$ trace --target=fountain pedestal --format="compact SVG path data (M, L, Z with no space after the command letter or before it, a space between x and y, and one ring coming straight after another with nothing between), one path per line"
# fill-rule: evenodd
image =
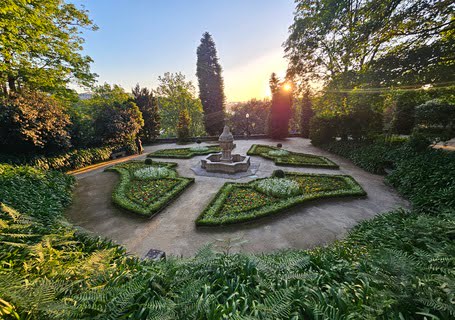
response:
M231 154L234 147L233 139L233 135L230 131L228 126L225 126L223 132L219 138L219 143L222 150L222 153L209 154L206 158L201 160L201 167L209 172L215 172L233 174L239 172L246 172L250 166L250 157L237 154Z

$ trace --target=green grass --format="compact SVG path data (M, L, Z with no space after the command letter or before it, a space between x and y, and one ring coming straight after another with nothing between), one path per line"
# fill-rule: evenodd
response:
M210 203L197 219L196 224L200 226L216 226L244 222L274 214L278 214L291 207L311 200L323 198L349 196L363 196L367 194L361 187L352 177L344 175L330 175L287 172L285 178L297 182L299 186L299 192L296 196L280 197L266 194L259 191L255 184L262 179L258 179L247 183L227 183L223 186Z
M120 207L129 211L145 216L152 217L164 208L189 186L194 182L194 178L179 177L176 171L173 168L178 164L172 163L158 162L154 162L147 164L141 161L131 161L122 163L106 169L106 171L114 171L120 173L120 181L114 190L112 196L113 202ZM154 179L150 178L146 179L139 179L133 175L139 169L159 167L169 169L173 174L168 177Z
M248 155L253 156L260 156L264 158L269 159L274 161L276 165L288 166L309 167L320 167L333 169L337 169L340 167L330 160L324 157L308 154L293 152L287 150L288 154L279 156L280 155L276 155L270 154L271 151L284 150L272 146L253 144L247 153Z
M209 145L206 150L203 151L191 150L191 148L180 148L164 149L158 150L154 152L148 154L147 157L151 158L156 157L165 158L169 158L186 159L201 155L206 155L212 153L217 153L222 151L218 145Z

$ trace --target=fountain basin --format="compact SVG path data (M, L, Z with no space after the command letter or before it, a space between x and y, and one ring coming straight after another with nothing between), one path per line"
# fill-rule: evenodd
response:
M234 173L243 172L247 171L250 165L250 156L245 156L238 154L233 154L230 161L222 160L222 152L208 155L207 157L201 160L201 167L208 172L227 173Z

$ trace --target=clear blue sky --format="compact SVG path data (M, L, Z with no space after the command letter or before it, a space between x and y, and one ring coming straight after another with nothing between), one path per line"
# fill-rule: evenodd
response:
M95 60L91 69L99 75L98 81L118 84L129 91L136 83L153 88L157 86L157 78L165 72L181 72L197 86L196 75L196 50L203 32L209 31L215 40L221 64L224 70L225 90L228 101L240 101L252 98L261 98L266 95L268 79L270 72L285 73L286 63L281 45L287 39L288 29L293 20L294 2L290 0L157 0L72 0L77 6L84 5L90 16L99 27L97 32L88 31L84 33L85 40L84 53L89 55Z

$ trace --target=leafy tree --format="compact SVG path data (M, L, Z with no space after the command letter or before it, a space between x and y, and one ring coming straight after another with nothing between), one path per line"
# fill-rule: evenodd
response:
M63 150L70 147L70 136L68 130L70 123L70 118L63 108L57 100L43 93L35 91L25 91L20 94L12 94L8 97L2 98L0 102L0 144L2 151L18 153L39 152L53 152Z
M232 132L238 135L247 133L254 134L267 134L267 125L270 113L271 104L271 100L259 100L254 99L242 103L238 103L231 107L231 113L229 117L229 124ZM247 113L249 116L248 121L246 117Z
M179 142L187 142L190 136L190 131L189 129L191 121L189 114L187 110L188 109L182 109L179 114L179 118L177 128L177 138Z
M135 103L131 101L119 102L116 101L105 105L101 111L99 112L95 121L95 133L101 143L110 145L119 144L125 144L132 143L144 123L141 112Z
M219 63L215 46L212 36L206 31L201 39L201 43L197 49L197 75L199 87L199 96L203 106L205 118L204 119L205 129L209 135L216 135L222 132L224 125L224 105L225 101L224 90L224 85L222 75L222 69Z
M314 115L314 112L312 108L312 103L310 98L310 94L309 90L307 90L304 95L301 101L301 112L300 125L302 137L307 138L309 138L310 127L310 123L311 119Z
M391 126L392 132L400 134L410 134L414 126L415 122L415 110L416 106L425 102L429 98L427 93L423 90L419 90L417 91L413 90L411 91L402 91L394 92L395 98L394 97L393 113L392 117Z
M285 44L285 50L290 63L288 73L306 78L316 78L328 81L340 74L353 74L368 71L373 62L393 52L410 51L430 43L435 43L443 37L452 35L455 28L455 21L453 17L454 1L446 0L437 1L423 0L408 1L404 0L359 0L347 1L329 0L317 1L297 0L294 23L290 28L290 35Z
M190 129L190 135L193 136L204 135L203 110L201 101L195 97L195 89L191 81L186 81L185 76L180 73L165 73L163 76L158 78L160 83L156 90L161 120L161 127L166 135L171 135L175 136L177 132L176 130L180 113L182 109L186 109L188 112L191 120Z
M61 0L30 0L26 1L4 0L0 2L0 83L4 93L15 92L24 87L64 95L70 92L67 88L67 84L71 81L75 81L80 85L87 86L92 84L95 74L90 73L89 66L92 58L81 55L82 45L84 40L80 35L81 29L90 29L94 30L97 28L89 18L86 11L77 9L75 5Z
M157 99L153 96L153 92L144 87L145 88L140 88L138 83L135 88L131 91L134 97L134 101L139 108L142 114L144 121L144 125L139 134L142 138L144 142L151 142L159 136L160 132L160 119L157 101Z
M98 118L101 112L109 105L116 103L122 104L131 98L124 90L124 89L117 85L110 85L106 83L104 84L93 88L93 93L90 99L80 100L73 104L69 111L72 120L71 133L72 144L76 147L81 147L98 146L103 143L95 129L95 122Z
M417 132L423 134L435 142L451 140L451 138L455 137L455 104L440 100L435 99L426 102L416 107L416 118Z

